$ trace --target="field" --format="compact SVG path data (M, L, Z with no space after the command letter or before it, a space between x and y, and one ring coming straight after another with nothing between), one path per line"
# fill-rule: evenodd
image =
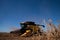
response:
M37 36L34 35L30 37L21 37L16 35L16 34L4 33L0 33L0 40L60 40L60 36L55 36L57 37L53 36L52 37L45 35L40 36L42 35L35 35Z
M30 37L22 37L17 34L5 33L1 33L0 31L0 40L60 40L60 26L59 24L56 28L56 26L52 24L47 24L47 31L43 31L42 35L38 34L39 35L33 35Z

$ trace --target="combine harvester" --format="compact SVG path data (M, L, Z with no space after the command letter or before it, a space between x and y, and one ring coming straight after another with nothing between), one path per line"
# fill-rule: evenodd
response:
M20 35L18 36L24 36L25 37L34 35L39 33L41 36L43 32L42 33L41 27L46 27L43 25L35 24L35 22L28 21L26 22L20 23L21 27L21 29L9 32L11 33L15 33Z

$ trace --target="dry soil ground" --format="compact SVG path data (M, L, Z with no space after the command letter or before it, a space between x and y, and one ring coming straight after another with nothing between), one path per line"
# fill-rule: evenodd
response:
M49 39L48 37L44 36L39 36L41 35L34 36L34 35L30 37L21 37L16 35L16 34L4 33L0 33L0 40L60 40L59 36L58 38L53 37Z

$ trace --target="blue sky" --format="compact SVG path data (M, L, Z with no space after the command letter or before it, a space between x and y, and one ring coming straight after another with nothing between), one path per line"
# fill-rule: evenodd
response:
M18 28L20 28L20 23L19 25L20 22L29 21L33 21L37 23L42 23L40 22L44 19L48 20L49 18L53 19L53 20L56 25L56 20L60 20L60 0L0 0L0 32L7 32L11 31L12 26L13 27Z

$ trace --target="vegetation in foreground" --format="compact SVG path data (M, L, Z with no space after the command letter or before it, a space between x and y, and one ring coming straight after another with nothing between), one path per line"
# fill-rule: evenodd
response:
M46 23L47 27L46 26L47 30L45 32L43 29L42 33L43 32L40 36L39 32L37 35L33 35L30 37L21 37L17 35L19 34L15 34L5 33L0 33L0 40L60 40L60 25L57 26L57 28L54 24L50 23Z

